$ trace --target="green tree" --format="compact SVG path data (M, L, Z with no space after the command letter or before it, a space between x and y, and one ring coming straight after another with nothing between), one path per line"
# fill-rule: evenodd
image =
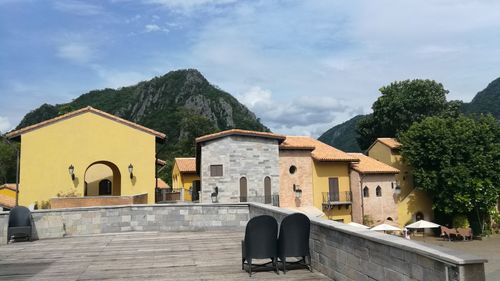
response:
M489 211L495 206L500 193L500 126L492 115L473 118L464 116L456 117L429 117L411 126L406 132L401 135L402 153L404 159L414 168L413 173L416 186L426 191L432 198L435 211L449 216L462 214L467 216L476 233L481 233L484 229Z
M16 149L18 145L17 143L10 143L2 136L0 136L0 184L9 183L14 183L16 179L16 170L17 158Z
M358 122L357 129L359 136L357 139L358 143L363 150L368 148L378 137L397 137L399 133L403 132L409 128L414 122L418 122L429 116L442 115L440 114L452 115L459 110L460 104L456 102L450 103L446 102L446 95L448 91L444 89L443 85L433 80L428 80L417 79L394 82L380 89L382 96L375 101L372 107L373 113L367 116Z

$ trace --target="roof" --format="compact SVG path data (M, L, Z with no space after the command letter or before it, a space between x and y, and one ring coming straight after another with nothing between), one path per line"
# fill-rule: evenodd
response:
M169 183L167 183L160 178L158 178L157 181L157 187L160 189L167 189L171 187L167 184Z
M280 145L280 149L312 149L311 155L313 159L320 161L330 161L351 162L355 162L359 161L359 159L331 146L324 143L320 141L307 136L287 136L284 142Z
M11 209L14 207L15 207L15 198L14 198L0 194L0 207L3 207Z
M360 173L365 174L395 174L399 173L399 170L395 168L363 154L361 153L347 153L350 155L359 158L360 162L352 164L352 169Z
M16 185L15 183L6 183L2 185L0 185L0 190L3 189L8 189L14 191L16 191L17 190Z
M367 150L368 151L378 142L379 142L385 145L391 149L398 149L401 147L401 143L394 138L377 138L370 146Z
M287 136L266 132L262 132L245 130L237 129L232 129L230 130L223 131L216 133L207 135L196 138L196 143L206 142L207 141L233 135L243 136L247 136L263 138L276 139L280 141L283 141L286 137Z
M90 106L74 111L70 112L54 118L29 126L11 132L6 135L9 138L13 138L34 130L36 130L49 125L68 119L90 112L100 116L111 120L128 126L141 131L154 135L158 138L163 139L166 137L165 134L156 131L132 122L116 116L94 108Z
M196 173L196 158L192 157L194 158L175 158L175 162L181 173Z

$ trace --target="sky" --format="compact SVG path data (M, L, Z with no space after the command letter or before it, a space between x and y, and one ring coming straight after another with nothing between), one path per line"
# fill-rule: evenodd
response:
M213 84L235 96L259 117L272 131L287 134L319 136L324 131L357 115L371 112L371 105L380 95L378 89L395 81L420 78L437 80L449 91L448 99L470 101L475 94L500 75L500 1L445 0L435 1L403 1L271 0L105 0L95 1L65 0L0 0L0 132L5 132L16 126L25 114L45 103L53 104L66 103L91 90L127 86L177 69L196 68Z

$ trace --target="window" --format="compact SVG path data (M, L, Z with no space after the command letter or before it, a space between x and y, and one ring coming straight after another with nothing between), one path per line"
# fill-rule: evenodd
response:
M389 217L385 220L389 221L393 221L392 217Z
M241 177L240 180L240 202L247 202L247 181L246 177Z
M382 195L382 191L380 186L377 186L376 191L376 195L377 197L381 197Z
M297 168L297 167L293 165L291 166L290 166L289 170L290 174L294 174L296 172Z
M271 179L268 175L264 180L264 202L265 204L269 204L272 203L271 192Z
M223 165L210 165L210 176L213 177L218 177L223 176Z
M369 190L367 186L366 185L363 189L363 197L369 197Z

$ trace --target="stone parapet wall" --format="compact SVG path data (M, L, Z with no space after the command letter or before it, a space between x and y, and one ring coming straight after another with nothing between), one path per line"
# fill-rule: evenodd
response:
M402 238L373 231L356 228L339 222L312 218L311 223L311 234L310 245L313 268L335 280L412 280L439 281L443 280L456 281L476 280L481 281L485 280L484 264L486 260L467 254L436 246L430 246L426 244L408 240ZM249 203L250 217L266 214L274 217L280 222L287 215L294 212L266 205Z
M45 210L34 211L32 214L34 223L34 239L57 238L69 236L87 235L136 231L196 231L211 230L234 229L243 232L249 217L249 210L247 204L168 204L160 204L156 205L144 205L97 207L65 209ZM7 244L8 212L2 212L0 216L0 244Z

